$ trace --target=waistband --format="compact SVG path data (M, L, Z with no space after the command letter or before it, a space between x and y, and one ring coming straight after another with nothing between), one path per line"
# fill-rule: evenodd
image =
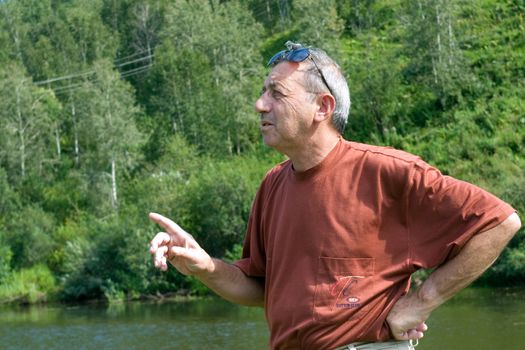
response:
M333 350L414 350L418 343L418 339L414 340L393 341L385 342L357 342L349 344L339 347Z

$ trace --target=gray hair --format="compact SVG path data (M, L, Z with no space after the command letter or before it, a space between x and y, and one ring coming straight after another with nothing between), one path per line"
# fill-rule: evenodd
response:
M306 60L300 63L306 67L305 72L310 73L305 75L305 88L310 91L317 93L324 92L330 92L335 100L335 108L332 117L332 125L342 134L346 125L350 109L351 103L349 87L345 78L339 65L322 50L318 48L309 48L311 60ZM288 50L300 49L304 45L287 41L285 45L287 46Z

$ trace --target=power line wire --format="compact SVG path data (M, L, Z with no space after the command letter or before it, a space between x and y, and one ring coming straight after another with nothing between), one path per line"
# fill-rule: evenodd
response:
M116 68L117 68L134 63L142 61L152 59L150 58L154 57L154 54L152 54L141 58L130 61L120 64L113 66Z
M132 69L126 72L121 74L121 76L122 78L131 76L147 70L153 65L151 64Z
M42 85L50 83L64 80L68 79L72 79L89 75L93 74L96 70L90 70L83 72L70 74L63 76L56 77L40 81L34 82L35 85ZM150 54L152 55L145 56L137 59L114 65L113 68L118 68L134 63L146 60L149 60L155 56L154 54Z
M46 80L34 82L35 85L42 85L47 84L53 82L80 77L92 74L96 71L92 70L90 71L88 71L80 73L72 74L64 76L52 78Z
M80 82L82 83L77 83L59 87L53 89L55 95L58 95L77 90L81 88L84 84L84 82ZM121 72L120 77L124 78L136 75L146 71L154 64L149 64L147 65L131 69L125 72ZM89 81L92 83L96 83L100 81L100 78L96 78Z
M129 58L134 57L141 54L145 52L148 52L148 55L150 50L145 49L143 50L137 51L134 53L130 55L126 56L120 57L114 60L115 65L116 64L121 61L123 61Z

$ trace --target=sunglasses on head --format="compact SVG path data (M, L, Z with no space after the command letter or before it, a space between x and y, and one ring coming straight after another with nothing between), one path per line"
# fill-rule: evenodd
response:
M309 48L302 47L300 48L287 50L283 50L275 54L268 62L267 66L274 66L280 62L284 60L297 63L302 62L309 58L311 59L317 71L318 71L323 82L328 89L333 96L333 94L326 80L322 71L318 66L313 57Z

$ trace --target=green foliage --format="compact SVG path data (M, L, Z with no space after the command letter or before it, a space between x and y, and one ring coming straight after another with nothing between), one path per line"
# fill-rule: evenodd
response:
M519 245L506 249L493 267L490 268L490 273L484 274L479 283L482 283L497 286L506 286L510 283L507 281L513 281L513 285L525 285L525 275L522 273L525 268L525 236L522 231L521 234L516 237L515 241L520 241Z
M65 300L101 298L112 302L157 293L204 294L210 292L200 282L169 269L165 274L153 269L147 247L149 241L159 229L147 220L148 211L159 212L175 219L213 255L232 261L240 257L244 232L254 194L265 172L284 157L261 146L253 104L262 86L268 58L291 39L323 48L339 62L349 80L353 104L345 137L351 140L388 145L416 153L445 173L480 185L512 204L520 214L525 212L525 40L524 7L522 1L338 0L307 1L131 0L45 1L12 0L0 2L0 219L0 299L31 302L56 292ZM480 282L493 285L525 284L525 230L521 231Z
M66 244L63 260L64 269L63 273L64 285L63 298L68 299L85 299L98 298L102 296L115 297L117 291L123 291L132 278L134 273L128 270L129 265L125 261L129 259L125 254L129 242L127 228L122 226L116 217L111 217L103 222L87 216L83 224L90 230L83 236L77 236ZM139 241L135 242L144 249L145 243ZM143 261L144 266L147 261Z
M189 141L201 150L222 155L227 154L240 153L251 148L258 135L252 126L256 119L252 111L252 105L256 95L258 78L262 73L256 43L260 40L261 32L260 26L252 21L250 12L238 2L200 1L196 2L176 1L166 11L166 25L160 33L162 42L157 51L157 61L148 78L149 100L144 102L149 113L156 115L159 119L152 142L157 142L174 133L181 133Z
M0 303L12 302L23 303L28 303L45 302L56 293L56 285L54 276L48 268L45 265L39 264L33 266L30 268L22 269L13 273L0 284Z
M49 162L53 152L52 143L53 136L50 125L52 120L58 112L59 105L50 92L36 87L31 82L31 78L26 75L25 68L13 63L0 69L0 78L2 82L0 89L3 107L0 111L0 131L3 136L0 142L0 161L5 167L12 181L18 184L32 174L42 175L46 162Z
M406 87L402 85L401 74L403 61L396 61L393 55L398 46L386 42L379 36L368 34L360 40L352 40L348 42L348 54L351 58L346 63L345 70L350 72L349 83L352 93L352 99L359 102L354 103L345 136L350 139L358 141L370 140L374 136L384 141L388 132L393 129L403 132L413 126L413 122L404 116L403 110L406 103Z
M232 248L230 250L226 251L226 253L224 257L225 261L232 262L236 261L241 259L242 255L243 247L243 245L239 244L234 244Z
M36 264L46 264L49 256L53 249L52 233L55 225L52 215L35 206L27 206L22 208L20 211L12 212L11 217L5 225L5 241L10 247L13 254L12 263L12 267L16 269L30 267Z
M6 171L2 168L0 168L0 228L6 220L9 214L19 207L20 202L17 193L13 190L8 181Z
M6 278L10 275L11 271L11 264L12 254L11 249L7 246L0 240L0 285L3 283ZM2 237L2 233L0 230L0 238Z
M328 52L336 59L338 59L340 41L338 40L343 30L344 26L343 20L339 18L336 9L336 2L333 0L305 0L295 2L292 16L294 27L294 39L312 46L321 47Z
M201 296L205 296L210 294L211 290L205 285L196 278L191 276L187 276L186 278L187 284L188 282L188 287L191 292L192 295Z
M187 199L185 205L188 211L185 222L190 232L195 232L196 239L202 244L203 248L215 256L222 256L228 248L235 243L239 243L242 239L248 218L254 189L249 188L245 175L236 168L231 167L230 163L219 164L207 163L199 174L190 180L187 191Z

